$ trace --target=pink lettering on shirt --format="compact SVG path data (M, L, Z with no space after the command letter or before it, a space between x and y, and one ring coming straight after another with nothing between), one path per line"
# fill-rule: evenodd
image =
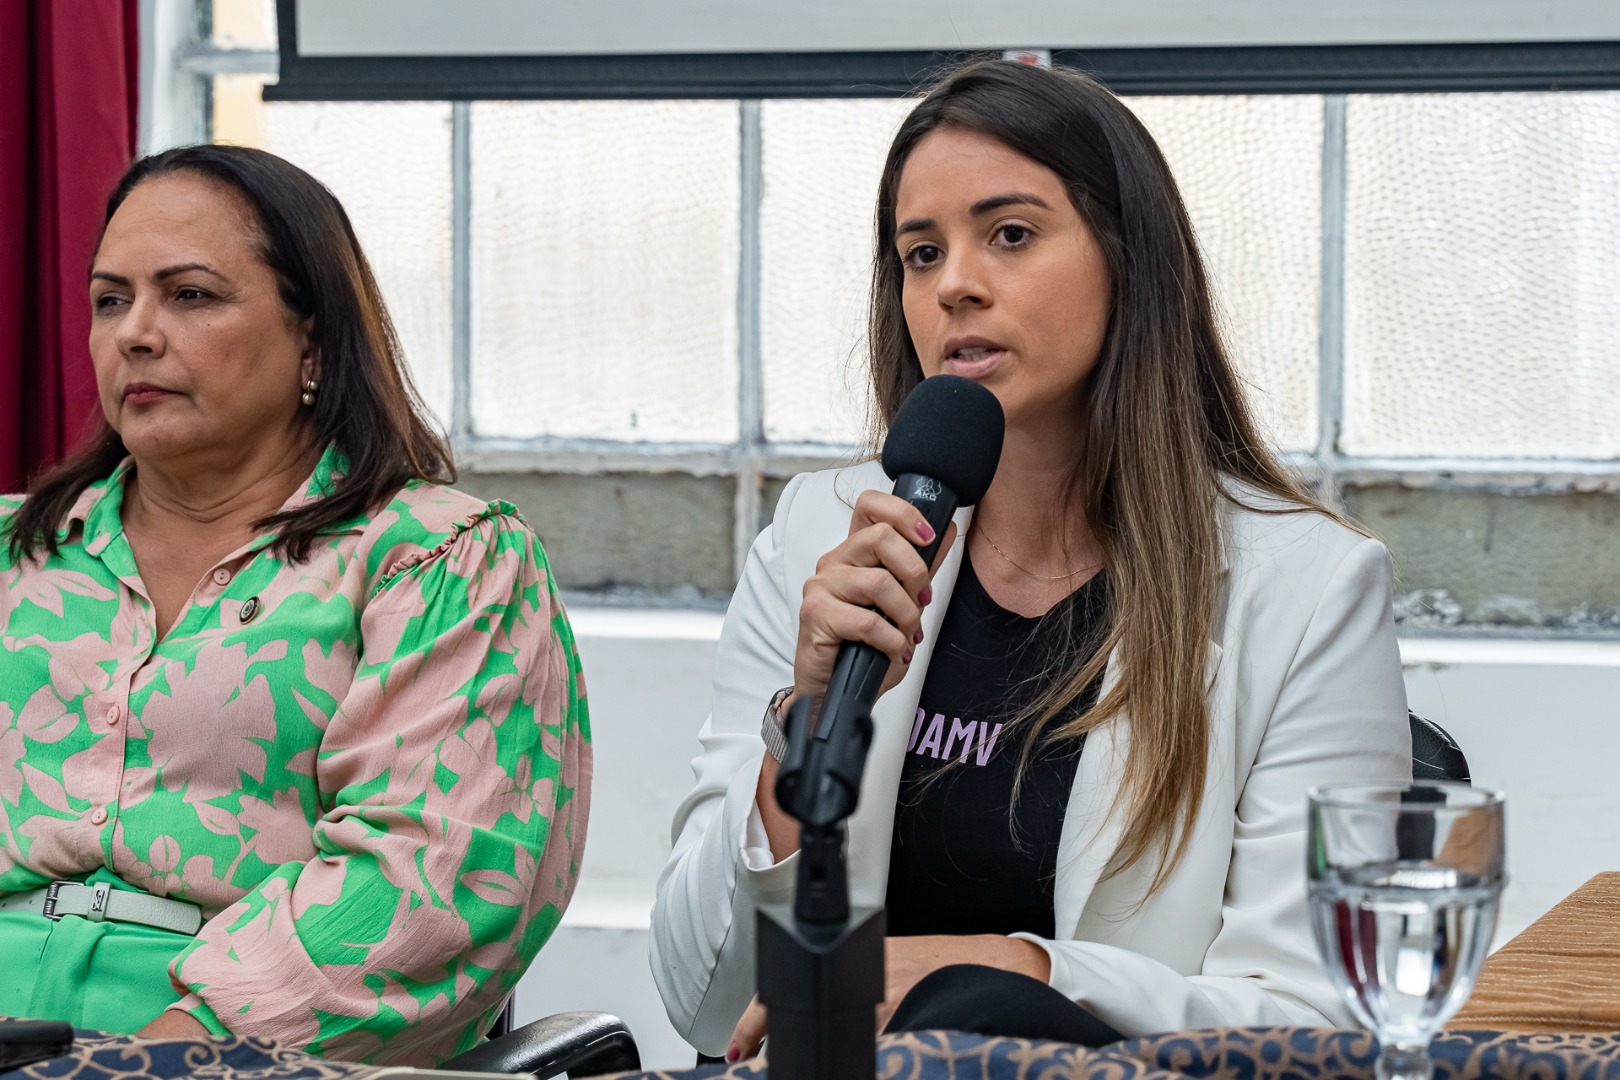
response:
M988 762L1003 725L998 723L990 734L987 740L983 737L988 724L981 720L979 724L981 740L976 759L976 765L983 766Z
M952 750L960 734L961 737L961 751L960 760L965 763L980 728L977 722L970 720L965 722L958 718L953 718L951 729L941 756L947 758L952 757Z
M913 726L910 735L907 748L908 753L914 749L917 743L919 734L921 732L923 723L926 718L926 714L925 710L919 707L917 711Z
M930 757L939 758L941 742L944 731L944 714L934 714L923 740L917 747L915 752L919 754L927 753Z
M1003 726L999 722L992 727L987 721L947 717L937 713L930 718L924 709L918 708L907 745L907 752L940 760L956 757L959 763L983 766L989 763Z

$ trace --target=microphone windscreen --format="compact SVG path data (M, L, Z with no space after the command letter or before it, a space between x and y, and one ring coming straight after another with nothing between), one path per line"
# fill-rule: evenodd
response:
M960 506L973 506L983 497L995 475L1003 442L1005 422L1002 408L993 393L972 379L943 373L923 380L905 399L892 422L882 450L882 464L890 479L909 473L936 478L956 495Z

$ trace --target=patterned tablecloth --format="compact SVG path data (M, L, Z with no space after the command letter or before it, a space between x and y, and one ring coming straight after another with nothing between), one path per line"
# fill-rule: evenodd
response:
M1172 1080L1371 1080L1377 1045L1366 1033L1295 1028L1198 1031L1133 1040L1092 1051L1070 1045L935 1032L885 1036L879 1043L876 1074L885 1080ZM10 1078L72 1077L76 1080L201 1077L223 1080L348 1080L377 1076L378 1069L318 1059L256 1039L148 1040L81 1032L72 1055L0 1075ZM1620 1080L1620 1034L1503 1035L1481 1032L1449 1032L1435 1042L1436 1080ZM753 1060L733 1066L638 1074L646 1078L765 1080L765 1064Z
M915 1033L883 1037L879 1044L877 1076L882 1080L1183 1080L1365 1080L1373 1077L1377 1043L1367 1033L1297 1028L1203 1030L1132 1040L1093 1050L1063 1044L943 1033ZM1433 1044L1437 1080L1620 1080L1620 1035L1502 1035L1486 1032L1449 1032ZM755 1060L726 1068L635 1074L649 1079L765 1080L765 1065Z
M316 1058L271 1041L245 1037L192 1040L170 1039L148 1039L78 1030L72 1053L18 1070L0 1071L4 1079L23 1078L70 1077L79 1080L111 1080L115 1078L173 1078L196 1077L226 1080L339 1080L375 1076L381 1069Z

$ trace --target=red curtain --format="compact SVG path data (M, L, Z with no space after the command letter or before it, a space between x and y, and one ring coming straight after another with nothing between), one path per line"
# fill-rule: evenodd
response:
M135 153L138 76L138 0L0 0L0 491L20 492L27 478L62 457L90 429L98 408L87 342L89 315L87 277L108 194Z

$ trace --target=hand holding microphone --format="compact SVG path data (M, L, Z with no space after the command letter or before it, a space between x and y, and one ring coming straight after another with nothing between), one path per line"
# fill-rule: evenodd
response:
M884 470L895 480L894 493L866 492L857 500L848 538L819 561L817 572L804 586L794 667L794 704L807 695L821 703L817 716L848 724L866 713L879 694L901 680L919 639L921 611L929 597L931 575L955 534L950 520L957 507L976 504L990 487L999 459L1006 421L993 393L967 378L942 374L922 381L909 395L893 421L883 449ZM799 848L799 826L777 803L778 763L766 754L755 795L773 855L780 860ZM853 778L823 776L819 783L838 786L822 804L852 806L857 792L845 789ZM817 724L823 742L831 732Z
M910 393L891 425L881 454L885 472L896 482L892 493L867 490L856 501L848 538L818 561L817 572L804 586L794 669L794 684L797 694L855 694L866 706L903 678L915 648L921 641L921 610L931 598L931 577L956 535L951 519L957 507L975 505L989 488L999 462L1005 419L993 393L969 379L942 374L925 380Z
M864 642L884 655L888 662L879 693L889 689L903 678L916 645L921 643L921 610L931 598L930 578L955 539L955 524L948 524L944 536L938 535L920 511L896 495L868 489L856 501L847 540L818 560L817 572L804 586L794 667L794 685L797 692L820 696L825 692L840 648L848 641ZM918 549L931 542L938 549L932 564L925 563Z

